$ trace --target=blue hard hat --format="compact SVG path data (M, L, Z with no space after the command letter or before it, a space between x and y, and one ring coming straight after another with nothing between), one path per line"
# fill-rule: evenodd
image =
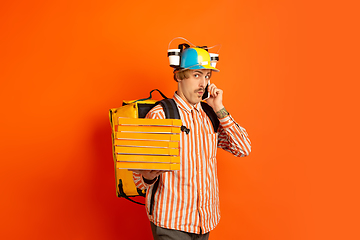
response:
M182 52L181 57L181 62L180 67L184 69L210 69L214 71L219 72L219 70L214 67L211 66L211 62L209 53L204 49L202 48L187 48Z

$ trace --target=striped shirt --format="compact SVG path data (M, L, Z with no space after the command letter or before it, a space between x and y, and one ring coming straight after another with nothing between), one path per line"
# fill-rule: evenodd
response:
M190 129L190 133L181 132L180 147L181 170L168 172L161 174L159 185L154 196L153 214L149 216L151 194L153 185L146 184L140 174L134 173L134 181L137 187L141 189L147 188L146 207L149 219L156 225L165 228L179 230L192 233L206 233L212 230L218 223L220 219L219 198L216 152L218 147L230 152L234 155L240 157L246 156L251 152L250 141L244 128L240 127L229 115L224 118L219 119L220 123L218 133L214 133L213 127L211 121L203 110L199 102L193 106L186 102L175 93L173 98L177 104L183 125ZM159 119L165 119L165 115L161 105L157 105L147 114L146 118Z

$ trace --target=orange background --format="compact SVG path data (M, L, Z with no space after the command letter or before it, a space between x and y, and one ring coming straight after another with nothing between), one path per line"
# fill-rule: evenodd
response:
M212 81L224 91L224 105L248 132L252 143L252 154L246 158L236 158L223 151L218 151L220 191L222 218L209 239L281 240L320 239L359 239L359 156L358 151L359 115L359 35L358 6L349 1L330 2L324 1L212 1L43 1L3 1L0 6L0 31L1 160L0 177L1 189L0 208L1 214L0 239L151 239L150 227L143 207L115 197L115 189L108 109L120 106L123 99L147 98L149 90L158 88L171 97L176 88L166 54L169 41L179 35L198 45L222 44L218 66L221 71L213 75Z

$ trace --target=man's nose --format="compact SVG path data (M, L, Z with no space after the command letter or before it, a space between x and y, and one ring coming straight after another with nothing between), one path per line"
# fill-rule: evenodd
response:
M200 81L200 85L201 87L205 87L206 85L206 80L205 76L203 77L202 77Z

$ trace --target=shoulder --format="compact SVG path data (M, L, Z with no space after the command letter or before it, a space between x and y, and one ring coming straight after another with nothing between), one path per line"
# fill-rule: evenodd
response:
M149 112L149 113L152 112L153 113L164 112L164 111L163 107L159 104L158 104L152 108Z
M165 119L165 114L163 108L159 103L158 105L157 105L150 110L147 114L145 118L161 119Z

